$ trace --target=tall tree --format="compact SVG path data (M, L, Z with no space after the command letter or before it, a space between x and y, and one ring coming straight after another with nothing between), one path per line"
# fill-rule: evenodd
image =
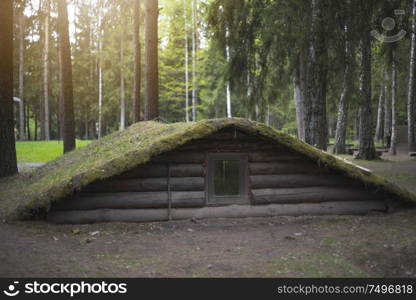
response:
M192 29L193 27L192 34L192 77L193 81L192 94L192 120L196 122L196 107L197 93L198 89L196 69L197 59L197 34L198 36L197 29L197 0L192 0L192 22L193 24Z
M346 151L345 146L347 130L347 122L348 110L351 99L352 90L353 86L353 75L354 53L352 47L351 24L350 19L347 19L343 25L344 29L344 37L343 41L344 47L344 58L343 62L344 64L343 85L339 103L334 148L334 154L344 154Z
M371 77L372 65L371 61L372 57L371 52L371 34L369 30L364 30L361 34L361 65L360 88L360 129L359 150L356 159L372 160L376 158L376 152L373 137L374 137L372 129L372 114ZM361 0L362 24L364 28L371 28L371 24L370 21L372 17L372 10L373 12L372 2L367 0Z
M391 139L392 131L391 133L392 125L392 118L391 103L389 95L389 75L387 71L385 71L384 76L384 95L385 99L384 106L384 136L386 141L386 145L389 149L390 147L391 143Z
M74 120L73 97L73 89L71 55L69 36L69 26L66 0L58 0L58 26L60 49L61 77L60 75L61 83L61 106L60 104L61 112L61 130L64 146L64 153L74 150L76 146L75 137Z
M187 13L187 9L186 0L183 0L184 21L184 25L185 49L185 118L186 122L189 122L189 57L188 40L188 36Z
M120 127L119 125L120 130L124 130L126 125L126 121L125 118L126 114L125 93L125 85L124 64L125 58L124 43L124 39L125 39L124 35L125 25L124 20L122 20L122 29L120 37Z
M297 131L298 138L304 140L304 134L305 130L304 125L304 101L302 93L301 80L301 63L300 59L301 59L300 55L299 55L296 60L295 66L294 69L293 81L294 89L294 97L296 109L296 113Z
M393 45L391 50L392 52L392 72L391 95L391 131L392 133L391 138L391 142L389 152L392 155L396 155L397 134L396 130L398 129L396 128L397 112L396 113L397 106L397 58L395 46Z
M49 52L50 18L50 0L44 0L45 9L44 10L44 38L43 61L43 90L44 98L43 96L44 104L43 106L44 110L44 126L45 140L50 140L50 120L49 97L50 90L49 77Z
M226 85L226 106L227 118L232 118L232 103L231 90L230 79L228 79ZM225 44L226 60L228 64L230 60L230 47L229 43L230 39L230 32L229 28L226 28L225 40L226 46Z
M103 40L103 18L102 14L103 0L98 0L98 34L97 38L98 48L98 52L99 54L97 59L98 69L98 138L100 139L102 135L103 131L102 125L103 121L103 65L102 52L103 46L102 48Z
M18 96L20 100L19 105L19 139L22 141L26 140L25 119L25 110L24 87L25 62L25 18L24 11L26 3L25 1L20 2L19 17L19 33L18 37L19 41L19 79Z
M2 0L0 3L0 59L0 139L0 178L13 175L17 173L17 165L15 145L14 123L13 116L13 0Z
M306 78L307 82L307 96L305 100L305 141L310 144L325 151L327 147L327 129L326 106L326 84L327 68L326 64L327 56L326 39L324 17L324 10L325 4L323 0L312 0L312 15L308 53L308 57L307 74Z
M381 84L380 89L378 103L377 114L376 131L375 136L375 140L379 141L383 141L384 137L383 126L383 116L384 96L384 84Z
M409 152L416 152L416 97L416 42L416 0L413 0L413 16L411 38L411 54L409 66L410 73L409 76L408 95L407 106L407 110L408 136Z
M145 55L146 59L145 70L145 75L146 79L145 86L145 94L146 98L145 115L145 120L151 120L159 117L159 83L158 60L158 0L146 0L145 31Z
M134 43L134 77L133 112L133 122L140 122L140 114L141 108L140 110L141 82L141 54L140 31L140 6L141 0L134 0L134 14L133 12L134 20L134 39L133 37Z

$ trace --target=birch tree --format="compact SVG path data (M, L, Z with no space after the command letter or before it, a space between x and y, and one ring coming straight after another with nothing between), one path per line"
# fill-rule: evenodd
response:
M125 118L126 113L125 94L125 86L124 65L124 38L125 40L124 33L125 25L124 27L124 22L122 19L122 24L123 30L121 31L120 40L120 124L119 129L124 131L126 123Z
M140 31L140 25L141 9L140 5L142 0L134 0L133 12L134 34L133 40L134 42L134 81L133 86L134 84L133 90L134 88L133 95L133 122L135 123L140 121L140 114L141 108L140 110L141 92L141 54Z
M411 51L409 67L409 83L408 88L407 111L408 137L409 152L416 152L416 97L415 87L416 85L416 0L413 0L413 16L411 38Z
M346 23L344 26L344 63L343 86L339 102L338 113L335 138L334 149L334 154L344 154L346 151L345 147L347 128L347 124L348 110L352 91L353 81L353 75L354 53L352 47L350 22L346 21Z
M383 141L384 137L383 126L383 117L384 97L384 84L381 84L380 89L378 102L377 109L377 120L376 127L375 140L379 141Z
M197 92L198 88L197 83L196 66L197 62L197 10L197 0L192 0L192 20L193 24L192 41L192 76L193 80L192 95L192 120L196 122L196 110Z
M391 139L391 143L389 151L389 154L394 155L396 155L397 134L396 121L397 115L396 111L397 105L397 64L396 50L394 46L392 48L392 73L391 96L391 134L392 132Z
M185 118L186 122L189 122L189 59L188 38L188 34L187 13L187 9L186 0L183 0L184 20L184 24L185 50Z
M50 27L50 0L44 0L44 28L43 63L43 94L44 106L43 104L44 112L44 128L45 140L50 140L50 120L49 97L50 90L49 79L49 49Z

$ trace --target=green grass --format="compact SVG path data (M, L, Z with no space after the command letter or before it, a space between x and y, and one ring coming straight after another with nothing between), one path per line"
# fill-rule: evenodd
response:
M26 142L17 142L16 147L18 163L42 163L50 161L55 159L63 155L63 141L28 141ZM76 140L77 149L87 145L91 143L91 141L83 140Z

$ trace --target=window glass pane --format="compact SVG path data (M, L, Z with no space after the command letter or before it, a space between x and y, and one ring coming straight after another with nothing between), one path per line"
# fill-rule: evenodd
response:
M215 195L220 196L228 196L232 195L234 196L239 195L240 191L240 160L214 160L214 189Z

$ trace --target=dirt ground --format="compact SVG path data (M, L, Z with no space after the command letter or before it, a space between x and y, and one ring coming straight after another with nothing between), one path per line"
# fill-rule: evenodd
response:
M387 215L351 216L250 218L242 219L219 219L136 224L55 225L41 222L23 222L0 225L0 276L21 277L37 276L46 277L211 277L393 277L416 277L416 210ZM391 160L361 164L416 192L416 161L407 161L404 157Z

